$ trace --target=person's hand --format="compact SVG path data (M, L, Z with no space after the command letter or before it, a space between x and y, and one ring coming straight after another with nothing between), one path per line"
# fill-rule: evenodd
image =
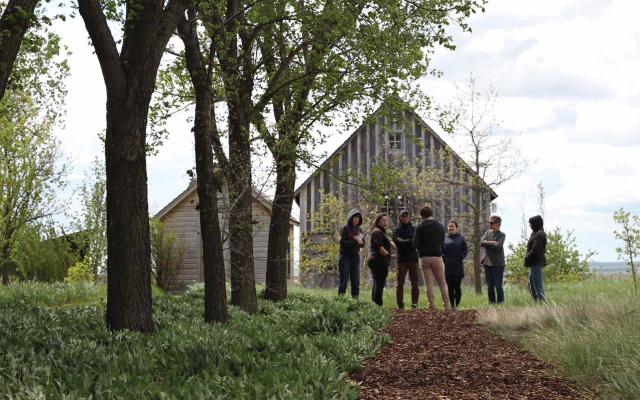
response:
M395 250L397 250L397 247L395 243L393 242L391 242L391 248Z

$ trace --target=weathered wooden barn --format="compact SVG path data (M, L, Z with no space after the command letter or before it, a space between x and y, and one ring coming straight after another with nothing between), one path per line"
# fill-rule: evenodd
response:
M154 216L164 224L166 230L174 233L177 238L182 238L186 246L182 261L182 267L177 272L175 287L177 291L183 290L190 284L203 281L202 245L200 233L200 224L199 213L196 207L198 203L197 184L193 180L188 187ZM253 213L253 249L255 276L257 284L265 282L269 226L271 214L271 201L261 194L254 190ZM288 272L290 278L294 278L293 257L294 241L294 229L299 223L293 216L289 221L290 232L289 237L290 253ZM224 238L228 230L228 219L226 209L227 202L222 194L219 194L219 218ZM223 245L226 274L229 279L229 252L226 240Z
M401 156L420 168L427 166L439 169L452 176L463 177L468 180L476 174L451 148L415 111L383 112L381 108L356 129L295 191L295 200L300 208L301 236L314 230L311 214L318 211L322 193L336 195L343 200L346 208L358 207L361 198L358 187L354 185L344 184L350 180L354 173L369 178L372 166L379 160L387 161L394 157ZM468 187L457 187L456 190L450 190L446 198L437 199L433 204L436 218L445 222L469 211L468 202L473 200L472 188ZM487 216L491 211L491 203L498 195L487 186L485 195L481 196L481 206ZM380 209L384 211L387 205L379 204ZM395 209L401 209L405 205L401 204ZM397 202L402 199L392 199ZM415 208L414 213L420 211Z

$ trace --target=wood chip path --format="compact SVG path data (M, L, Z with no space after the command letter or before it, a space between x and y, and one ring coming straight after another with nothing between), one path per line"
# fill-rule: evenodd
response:
M555 372L553 368L530 354L519 349L512 343L492 333L476 322L476 311L447 312L422 310L397 311L386 330L392 341L373 358L366 361L361 369L351 374L350 378L361 386L359 398L363 400L406 399L542 399L547 400L593 398L588 392Z

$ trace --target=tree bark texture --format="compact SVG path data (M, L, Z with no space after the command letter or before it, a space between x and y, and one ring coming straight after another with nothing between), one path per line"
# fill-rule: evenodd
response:
M107 301L107 326L112 330L126 329L151 333L154 329L152 314L150 248L146 161L146 131L148 111L158 69L165 47L186 7L186 0L169 0L165 8L163 0L127 1L127 15L121 52L119 53L100 3L96 0L78 0L79 10L91 39L101 67L107 91L107 123L105 149L106 169L106 178L108 278Z
M230 270L231 276L231 303L252 314L257 311L257 301L255 287L255 278L253 254L253 215L252 211L253 199L253 193L251 169L251 147L249 131L250 127L245 110L240 102L233 101L229 102L229 165L232 173L227 173L230 205L229 228Z
M24 35L35 18L34 13L35 8L39 0L9 0L4 12L0 18L0 100L3 98L13 66L20 48Z
M295 187L296 174L295 167L295 151L288 159L277 163L276 190L272 206L272 214L270 220L267 259L266 284L265 298L278 302L287 298L287 273L289 257L289 223Z
M228 312L225 283L225 273L221 234L218 213L217 195L219 191L216 179L213 160L212 127L212 118L211 109L213 105L213 95L211 83L201 57L195 24L183 20L179 25L179 33L184 42L187 66L195 90L196 100L196 107L194 125L195 151L198 195L199 201L198 206L200 218L205 290L205 297L204 318L206 322L220 322L224 323L228 321ZM190 10L190 20L195 23L195 12Z

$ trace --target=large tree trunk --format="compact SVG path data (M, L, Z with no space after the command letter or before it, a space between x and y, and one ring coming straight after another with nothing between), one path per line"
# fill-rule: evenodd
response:
M293 157L276 159L277 179L275 196L273 202L269 231L265 297L270 300L279 301L287 298L287 273L289 256L289 224L296 176L295 165L295 151Z
M147 182L145 145L148 101L137 96L137 91L129 91L122 97L110 98L107 103L107 125L105 149L106 169L107 236L108 250L107 326L113 330L126 329L151 333L154 329L152 313L149 221L147 195Z
M151 274L146 162L146 130L148 111L158 69L165 47L186 7L186 0L170 0L166 3L162 0L150 0L140 3L127 2L127 17L124 28L124 37L120 54L98 0L78 0L79 10L91 39L101 67L107 91L107 123L105 148L107 200L107 267L108 277L107 300L107 326L113 330L126 329L151 333L154 329L152 315Z
M194 126L195 148L198 193L199 201L198 206L200 219L205 289L205 299L204 316L205 322L228 322L228 312L225 283L225 274L221 235L219 222L217 197L218 189L213 160L212 133L213 128L211 111L213 104L213 95L210 81L207 77L206 70L202 62L197 35L195 20L195 10L191 9L189 13L191 25L187 20L183 20L179 25L178 29L185 45L187 65L196 94L196 106Z
M229 199L231 206L229 212L229 237L231 284L232 289L231 298L232 303L248 313L255 313L257 309L257 303L255 287L255 278L253 254L253 229L252 216L253 192L251 170L251 151L249 131L249 122L246 117L245 111L239 103L230 102L229 123L229 161L232 174L228 174Z
M14 63L20 48L23 37L29 27L33 21L35 8L39 0L9 0L4 12L0 18L0 100L3 98Z

